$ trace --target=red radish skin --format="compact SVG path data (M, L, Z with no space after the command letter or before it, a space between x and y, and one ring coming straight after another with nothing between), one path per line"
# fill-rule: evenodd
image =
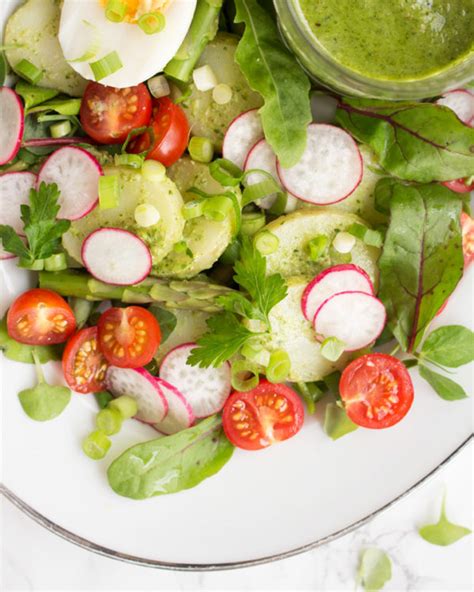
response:
M87 270L97 279L106 283L116 285L133 285L141 282L149 275L152 265L152 257L148 246L136 235L128 231L117 228L102 228L93 232L84 240L81 251L81 258Z
M179 390L191 406L196 418L200 419L212 415L221 411L231 391L231 372L230 365L226 362L218 368L204 368L188 365L186 361L190 353L198 345L194 343L187 343L176 347L167 354L161 363L160 372L160 378L171 384Z
M138 413L133 417L145 424L153 425L164 420L168 412L168 403L161 390L156 383L155 378L144 368L129 369L110 366L107 371L105 381L106 387L115 398L124 395L132 397L136 401L138 408Z
M78 220L90 213L98 203L98 189L99 179L103 174L103 170L96 158L84 149L76 146L66 146L54 152L45 162L39 172L38 179L38 186L43 182L48 183L56 183L61 193L59 200L61 206L58 217L70 220Z
M5 224L14 228L18 235L23 236L23 223L21 219L21 206L30 203L28 198L30 190L36 186L36 175L29 172L14 172L0 175L0 224ZM10 259L16 256L9 253L4 250L0 242L0 259Z
M189 428L194 424L195 420L194 414L191 406L181 392L175 387L166 381L160 378L155 378L155 381L168 403L168 411L167 415L163 421L154 425L155 429L166 435L171 435L185 429Z
M328 205L340 202L349 197L359 185L363 176L363 159L357 144L350 134L335 126L327 124L313 124L308 125L308 139L305 151L299 162L294 166L288 169L283 168L277 161L277 169L280 180L285 189L300 200L317 205ZM331 157L327 156L330 150L334 151ZM331 173L330 182L327 177L329 171Z
M24 109L20 98L16 92L8 87L0 87L0 114L1 118L0 133L0 165L3 165L11 161L19 151L23 137L24 131Z
M248 153L257 142L264 137L260 116L257 109L252 109L238 115L230 124L224 138L222 151L223 157L229 160L243 170L245 161L248 157Z
M474 94L470 91L466 89L457 89L445 93L441 98L436 101L437 105L442 105L450 108L463 123L471 127L474 127Z
M380 336L386 323L386 311L382 302L373 295L358 291L347 291L338 293L326 299L317 310L314 317L313 323L317 339L321 342L330 337L335 337L341 340L348 346L345 351L350 352L359 350L370 345ZM373 326L362 332L362 327L370 321L374 321ZM357 332L364 333L357 341ZM372 319L368 316L372 313Z
M311 322L313 321L315 314L320 305L332 295L349 290L354 291L361 291L369 294L374 295L374 289L370 278L366 272L361 268L354 264L341 264L326 269L319 274L308 284L303 293L301 302L303 315Z

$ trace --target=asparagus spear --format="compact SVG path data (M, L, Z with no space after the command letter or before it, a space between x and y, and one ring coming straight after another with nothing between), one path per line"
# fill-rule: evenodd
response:
M49 272L43 271L39 273L39 284L41 288L50 289L64 296L82 298L90 301L111 300L120 300L126 303L135 304L158 303L168 309L186 309L199 310L212 313L220 311L221 307L217 302L218 297L232 291L231 289L217 284L200 281L186 281L168 280L150 277L138 284L131 286L118 286L102 283L86 273L69 270L57 272Z
M188 83L195 65L207 44L214 38L217 32L218 26L219 13L222 6L223 0L197 0L197 4L192 23L188 32L176 55L167 65L164 71L166 75L179 82Z

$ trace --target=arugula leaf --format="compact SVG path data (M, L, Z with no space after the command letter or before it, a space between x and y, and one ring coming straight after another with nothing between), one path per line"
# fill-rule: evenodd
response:
M297 163L306 147L307 126L312 120L309 97L310 81L294 57L282 43L276 23L255 0L235 0L236 10L235 23L245 23L245 30L236 51L235 58L251 88L261 94L264 100L264 106L259 110L266 139L272 147L284 167L290 167Z
M214 366L217 367L237 353L247 340L255 334L243 326L235 315L228 312L224 312L209 318L206 322L210 331L197 340L197 347L192 350L188 359L189 364L204 367Z
M467 398L467 395L462 387L454 381L430 369L423 365L419 365L419 375L428 382L439 396L445 400L452 401Z
M3 353L5 357L11 360L23 363L34 363L33 352L35 353L40 363L45 363L52 360L60 360L62 356L62 347L57 345L49 346L33 346L20 343L11 338L8 334L6 320L5 316L0 322L0 349Z
M391 561L388 555L382 550L375 548L368 548L362 554L357 576L358 583L361 583L366 591L376 591L382 589L387 582L392 578L392 574Z
M390 186L390 202L391 218L379 264L380 272L380 297L388 312L388 324L404 351L410 352L417 348L427 327L441 306L453 291L463 274L463 259L460 221L461 201L448 189L439 185L406 186L393 181Z
M394 102L351 98L344 97L339 103L336 116L336 121L358 140L371 146L378 158L380 166L391 174L399 178L423 183L461 178L471 175L474 168L474 129L462 123L449 108L431 103Z
M165 342L176 327L177 323L177 317L171 312L157 305L153 304L149 307L149 311L153 314L157 320L160 326L161 336L161 343Z
M441 546L447 546L452 544L471 533L470 529L450 522L446 516L446 495L443 497L440 517L437 523L421 527L418 531L421 537L429 543Z
M107 473L109 483L113 490L120 495L134 499L143 499L184 490L197 486L200 482L216 473L226 464L233 454L234 448L223 432L221 419L217 416L211 416L193 427L172 435L136 445L128 449L111 464Z
M359 428L348 416L344 408L340 407L337 403L333 402L327 405L325 410L324 425L324 431L331 439L335 440Z
M469 329L459 325L450 325L441 327L432 332L426 339L421 349L420 356L435 363L451 368L455 368L469 363L474 360L474 333Z

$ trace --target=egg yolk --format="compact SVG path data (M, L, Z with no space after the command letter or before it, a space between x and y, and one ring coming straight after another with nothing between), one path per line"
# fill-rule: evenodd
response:
M145 14L158 11L161 12L174 0L121 0L127 7L124 21L132 23L136 23L140 17ZM107 6L108 0L98 0L104 8Z

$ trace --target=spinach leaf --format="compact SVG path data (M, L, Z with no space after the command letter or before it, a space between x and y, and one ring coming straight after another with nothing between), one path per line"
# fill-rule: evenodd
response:
M108 470L108 481L113 490L120 495L135 499L145 499L154 496L172 493L194 487L202 481L218 472L232 456L234 448L223 433L221 417L213 416L202 421L197 425L173 435L136 445L127 450L112 463Z
M18 396L23 409L30 418L36 421L46 421L54 419L61 414L70 401L71 393L67 387L50 385L45 381L39 360L34 351L33 356L36 367L38 383L35 387L21 391Z
M459 325L451 325L438 328L429 335L423 344L420 354L421 357L438 364L451 368L456 368L466 364L474 360L474 334L471 330Z
M367 591L377 591L383 588L386 583L392 578L392 574L391 561L388 555L382 550L375 548L368 548L362 553L357 578L358 583L362 584L363 588Z
M471 530L465 527L451 523L447 518L445 506L446 500L446 495L443 498L440 517L437 523L421 527L418 532L423 539L432 544L442 546L447 546L452 544L471 533Z
M6 321L6 316L0 322L0 350L2 350L5 357L11 360L24 363L34 363L33 352L35 353L40 363L45 363L51 360L60 360L62 356L62 350L61 346L33 346L17 342L8 335Z
M467 398L467 396L463 388L454 381L430 369L423 365L419 365L419 375L428 382L439 396L445 400L452 401Z
M359 140L370 145L378 157L380 166L386 171L399 178L423 183L448 180L470 176L474 168L474 129L462 123L449 108L431 103L388 102L369 99L343 98L339 104L336 117L338 123Z
M235 23L245 23L245 31L238 45L235 58L251 88L261 94L264 100L264 105L260 110L261 119L266 138L284 167L290 167L297 163L305 149L307 133L306 129L312 118L309 98L310 84L306 75L294 57L286 48L281 40L276 23L255 0L235 0L236 12Z
M341 437L356 430L358 427L347 415L346 411L336 403L332 402L326 406L324 422L324 431L331 439L336 440Z
M177 319L175 315L171 312L163 308L153 304L149 307L149 311L154 315L158 322L160 326L161 334L161 343L165 342L176 327L177 323Z
M391 217L379 266L380 270L380 297L386 308L388 316L388 324L404 351L410 352L417 348L427 327L441 306L453 291L463 274L463 260L461 230L460 225L461 201L448 189L437 184L416 186L406 186L393 181L390 186L390 205Z

